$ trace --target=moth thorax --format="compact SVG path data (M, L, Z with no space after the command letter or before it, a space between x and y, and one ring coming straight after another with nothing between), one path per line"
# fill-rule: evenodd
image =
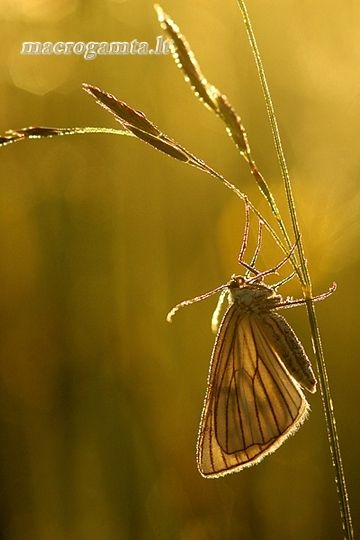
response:
M250 284L236 287L230 287L230 292L233 303L237 305L240 310L248 311L252 312L256 311L260 312L275 308L282 300L281 296L277 294L271 288L264 285L254 284Z

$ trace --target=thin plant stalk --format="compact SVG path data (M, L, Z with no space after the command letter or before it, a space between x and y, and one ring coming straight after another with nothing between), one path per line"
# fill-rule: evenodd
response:
M274 108L257 44L244 0L237 0L244 22L261 83L277 155L283 179L294 236L298 239L297 245L301 270L301 279L308 315L320 384L321 395L325 416L328 436L337 490L342 523L346 540L354 540L354 535L349 502L338 434L337 433L336 422L321 339L314 303L312 299L312 285L300 232L290 178L282 145Z
M176 64L183 73L186 82L189 83L196 97L225 124L226 131L239 151L241 156L245 160L260 191L269 205L284 238L284 245L281 245L272 232L271 233L284 253L291 252L290 261L301 282L303 282L302 272L297 260L296 254L292 249L292 243L274 197L264 177L257 166L252 154L245 128L240 117L225 95L204 76L189 43L177 25L163 10L160 5L154 5L161 26L170 40L170 51ZM227 188L234 190L231 186L225 184ZM259 219L264 220L262 216L258 214Z

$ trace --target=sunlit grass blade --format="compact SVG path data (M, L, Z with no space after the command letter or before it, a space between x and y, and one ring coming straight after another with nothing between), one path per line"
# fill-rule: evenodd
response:
M265 226L281 249L286 253L286 248L277 234L268 222L264 219L256 208L241 191L219 173L175 141L163 133L141 112L134 109L125 103L119 100L112 95L90 84L83 84L84 88L100 105L113 114L120 123L123 129L118 129L102 127L58 127L30 126L6 131L4 135L0 137L0 146L4 146L21 141L72 135L95 134L101 134L123 135L136 137L171 157L195 167L219 180L248 206L257 217L263 220Z
M52 137L73 135L92 134L100 133L133 136L133 134L126 130L118 130L110 128L94 127L77 127L65 128L55 127L33 126L22 128L5 131L5 135L0 136L0 146L5 146L13 143L30 139L52 138Z
M154 147L156 149L180 161L187 163L213 175L218 176L204 161L195 156L182 146L160 131L155 124L148 120L144 113L133 108L124 102L119 100L111 94L89 84L83 84L83 89L94 98L98 104L114 115L116 119L125 129L130 131L133 135Z
M269 223L249 200L247 196L243 193L219 173L170 137L165 134L152 122L146 117L144 113L131 107L111 94L89 84L83 84L83 89L94 98L99 105L115 116L116 120L127 130L134 134L139 139L171 157L195 167L221 181L224 185L238 196L264 224L282 250L286 253L287 249L279 237Z
M185 80L189 83L195 94L205 105L225 121L228 132L239 149L242 154L249 155L250 151L245 130L239 117L225 96L213 85L209 83L202 73L200 67L190 46L184 35L181 32L178 26L162 9L159 5L155 5L155 7L160 24L170 40L170 49L177 65L184 72Z
M170 49L177 65L184 72L185 80L189 83L195 94L203 103L220 117L225 124L228 133L244 158L252 164L252 172L260 188L272 206L276 206L271 193L265 180L256 167L252 158L247 136L246 131L240 117L230 103L227 97L212 84L209 83L202 72L195 56L188 42L185 37L181 32L178 26L162 9L159 5L155 5L160 24L167 34L170 40L171 45Z
M177 25L162 9L159 5L155 5L158 19L171 42L170 49L176 64L184 72L185 80L189 83L195 94L207 107L217 114L225 124L226 130L239 150L241 155L248 164L251 172L261 192L267 201L275 217L284 237L287 246L290 250L292 243L273 195L264 177L258 168L252 156L246 132L240 117L230 103L227 97L205 78L189 44ZM294 253L291 258L294 269L301 278L301 271Z

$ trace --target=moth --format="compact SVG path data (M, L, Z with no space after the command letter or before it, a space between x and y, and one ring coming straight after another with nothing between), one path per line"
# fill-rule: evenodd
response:
M304 389L312 393L316 392L316 378L309 359L300 341L284 317L277 312L282 308L288 308L305 303L304 299L283 298L276 290L279 285L269 286L262 280L266 275L277 271L289 257L289 255L273 269L261 273L245 263L241 263L256 275L252 277L233 275L228 283L193 299L182 302L173 308L168 315L169 321L179 308L204 299L217 292L221 292L220 304L227 295L229 306L219 326L212 354L197 443L197 463L199 471L206 478L220 477L259 463L264 457L273 452L302 425L309 412L309 405L304 395ZM335 283L327 292L312 299L321 301L335 291ZM217 306L213 318L213 329L218 328L217 320L220 310Z

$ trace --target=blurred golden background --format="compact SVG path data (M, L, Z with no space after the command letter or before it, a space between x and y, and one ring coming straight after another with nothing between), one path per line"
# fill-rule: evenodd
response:
M86 135L13 144L1 150L0 217L1 401L0 524L2 540L133 540L337 539L342 537L339 513L319 392L310 398L312 414L298 433L258 466L219 480L204 480L195 469L195 445L213 339L209 322L217 298L181 310L171 326L165 322L166 313L175 303L214 288L239 271L236 259L242 236L243 214L239 201L218 182L192 168L170 159L138 141L109 135ZM318 308L355 526L359 530L360 485L359 450L359 251L359 31L360 3L314 2L252 0L248 6L269 80L291 172L315 293L324 292L335 279L339 290ZM104 56L86 61L80 56L21 56L19 52L23 41L153 41L160 32L151 1L1 0L0 98L1 132L30 125L120 127L80 89L83 82L94 84L146 113L159 127L242 188L261 209L266 208L248 172L219 121L196 100L169 56ZM190 41L206 77L227 95L244 120L256 161L285 209L280 178L259 84L236 2L168 0L163 6ZM311 346L304 308L285 312L310 354ZM281 256L268 238L258 266L267 268ZM299 297L300 289L293 280L284 292Z

